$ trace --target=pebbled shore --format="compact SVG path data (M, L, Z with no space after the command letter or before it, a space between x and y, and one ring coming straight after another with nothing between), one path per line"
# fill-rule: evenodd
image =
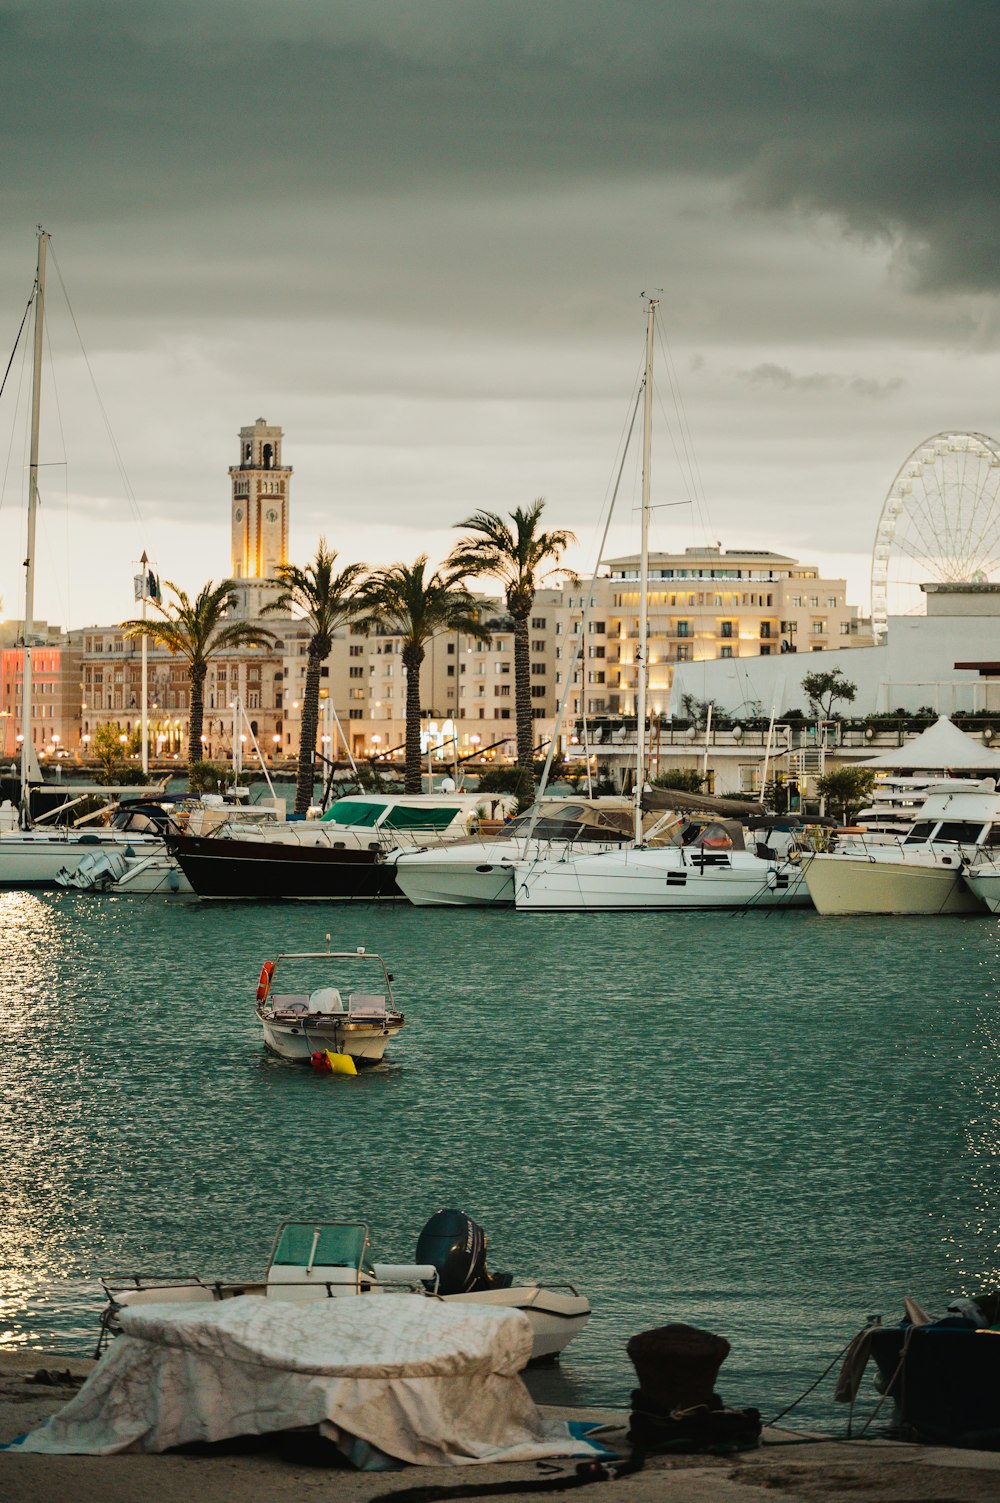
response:
M643 1472L581 1492L582 1498L637 1503L771 1503L783 1499L809 1503L838 1503L842 1500L877 1500L881 1503L993 1503L1000 1494L1000 1454L901 1444L885 1440L845 1442L806 1438L784 1430L768 1430L762 1448L733 1457L653 1457ZM247 1454L69 1457L0 1454L0 1499L5 1503L142 1503L154 1495L159 1503L188 1503L195 1494L201 1503L309 1503L335 1494L344 1503L358 1503L418 1486L475 1487L489 1483L533 1482L542 1474L533 1466L415 1469L389 1474L360 1473L295 1465L264 1448ZM49 1386L30 1381L39 1369L84 1377L94 1365L91 1360L22 1350L0 1353L0 1441L11 1441L56 1411L76 1390L68 1385ZM550 1410L552 1414L583 1416L620 1428L622 1412ZM625 1452L624 1432L619 1428L608 1433L607 1442ZM507 1500L528 1502L539 1495L504 1493Z

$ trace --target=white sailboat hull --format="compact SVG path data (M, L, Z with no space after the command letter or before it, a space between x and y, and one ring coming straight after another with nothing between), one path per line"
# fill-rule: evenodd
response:
M869 857L818 853L804 860L804 874L809 893L818 912L831 915L879 914L890 915L949 915L983 913L982 903L966 886L958 863L950 865L898 856L892 861Z
M514 865L509 858L505 861L492 861L481 853L477 860L447 861L434 859L435 853L426 853L431 859L425 861L410 854L396 862L397 884L412 904L419 906L485 906L514 907Z
M767 909L810 906L800 868L794 863L772 864L748 853L734 852L729 858L703 861L675 847L656 849L627 849L590 856L573 856L561 860L518 863L515 896L517 910L568 911L645 910L675 912L714 909Z

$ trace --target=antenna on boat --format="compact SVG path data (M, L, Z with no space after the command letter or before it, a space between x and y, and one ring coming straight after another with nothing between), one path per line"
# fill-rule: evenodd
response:
M331 933L327 932L325 936L326 946L327 953L329 954L331 950Z

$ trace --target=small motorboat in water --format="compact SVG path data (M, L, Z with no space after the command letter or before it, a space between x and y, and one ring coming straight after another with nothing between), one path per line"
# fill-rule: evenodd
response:
M357 1068L380 1063L390 1040L396 1037L406 1021L396 1008L391 989L392 977L380 956L361 947L350 952L330 952L330 934L326 934L326 951L281 954L263 964L257 985L256 1008L267 1048L281 1057L339 1073L355 1074Z
M386 1263L370 1260L369 1228L365 1222L285 1221L278 1227L264 1277L255 1283L194 1277L160 1278L102 1278L107 1301L102 1317L99 1351L109 1335L117 1333L117 1315L124 1308L150 1304L184 1302L204 1303L247 1295L279 1300L298 1301L404 1292L523 1311L532 1327L531 1362L554 1360L590 1319L590 1303L570 1283L516 1282L510 1273L491 1274L486 1268L486 1234L478 1224L457 1209L443 1209L431 1217L418 1237L414 1263Z

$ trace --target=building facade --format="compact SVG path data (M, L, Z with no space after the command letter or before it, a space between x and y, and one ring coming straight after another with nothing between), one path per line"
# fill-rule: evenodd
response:
M847 605L845 581L822 579L817 568L776 552L712 548L650 557L649 710L656 717L670 713L676 672L708 660L755 659L862 645L870 639L855 607ZM275 645L213 658L205 685L204 755L216 759L232 756L235 735L248 756L256 746L269 762L297 758L308 651L308 628L295 618L260 615L278 590L277 571L288 559L292 468L283 462L284 431L262 418L239 430L238 462L230 467L230 566L238 615L273 632ZM561 743L568 744L581 717L626 718L635 714L639 598L638 555L611 560L590 587L573 581L539 591L529 623L530 691L539 755L548 747L561 701L566 700ZM486 647L459 633L445 633L431 642L420 674L424 748L441 761L472 755L513 756L515 744L513 625L501 600L483 594L480 618L493 635ZM340 630L322 674L319 750L332 757L401 754L405 733L405 674L399 635ZM141 710L141 646L113 626L87 628L59 641L66 655L58 674L65 684L57 746L85 751L101 723L117 723L128 739L138 734ZM186 663L149 644L149 745L154 756L185 757L190 709ZM3 669L12 705L16 703L16 673L10 664ZM238 728L233 721L236 701L245 709Z

